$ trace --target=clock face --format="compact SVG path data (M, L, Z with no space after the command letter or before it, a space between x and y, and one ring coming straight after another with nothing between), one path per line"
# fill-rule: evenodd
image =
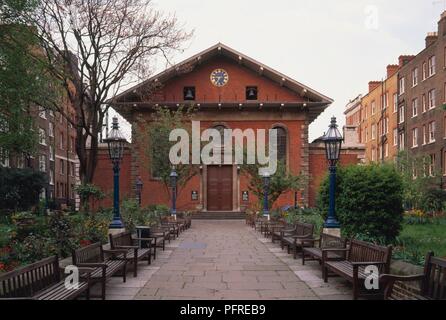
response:
M229 79L228 73L223 69L217 69L211 72L210 79L213 85L218 86L216 87L221 87L227 84Z

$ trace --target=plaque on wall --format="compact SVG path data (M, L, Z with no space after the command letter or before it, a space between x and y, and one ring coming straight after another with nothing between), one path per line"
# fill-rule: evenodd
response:
M243 191L242 194L242 200L245 201L249 201L249 195L248 191Z
M195 201L198 200L198 192L196 191L192 191L191 194L191 200Z

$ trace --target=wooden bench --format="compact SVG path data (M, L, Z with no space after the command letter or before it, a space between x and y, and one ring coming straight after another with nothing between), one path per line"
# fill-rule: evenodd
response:
M79 268L79 282L77 287L66 287L64 279L61 276L61 270L59 267L59 261L57 256L53 256L31 264L6 273L0 274L0 299L20 299L43 300L71 300L76 298L83 294L89 299L90 274L94 269Z
M101 298L105 301L106 291L106 280L120 272L122 272L123 282L126 282L127 250L119 249L121 250L107 250L103 249L102 244L98 242L82 248L77 249L72 251L72 256L73 264L79 267L95 268L90 275L90 283L93 284L100 281L102 286ZM110 257L106 258L106 254L110 255Z
M158 248L163 250L164 252L165 248L165 244L166 240L170 240L170 234L169 230L160 226L152 226L148 228L149 231L147 235L148 236L144 235L144 239L146 237L153 240L152 246L153 250L153 256L155 260L156 258L157 250Z
M175 240L179 235L180 230L177 224L171 221L173 220L168 218L169 217L163 217L161 221L161 226L168 228L170 236L171 239Z
M446 300L446 259L439 258L435 257L433 252L429 252L426 257L423 275L422 274L407 276L384 274L380 276L380 280L384 287L384 299L389 300ZM404 296L398 295L394 289L396 283L405 283L416 282L414 281L420 282L420 293L406 292Z
M285 223L281 220L271 220L264 223L263 229L263 233L266 238L272 237L274 233L281 229L287 223Z
M146 258L149 264L151 264L152 248L152 238L133 238L131 232L123 232L118 234L109 234L110 246L112 250L117 250L122 249L127 250L125 259L132 264L134 277L137 277L138 262ZM138 241L144 241L148 244L148 248L140 248L137 244Z
M324 270L324 281L327 283L330 271L336 275L341 277L353 283L353 299L357 300L360 295L361 283L363 283L369 274L365 274L365 267L374 265L379 269L379 274L388 273L390 266L392 251L392 246L385 247L376 245L362 241L356 240L351 240L349 248L345 249L327 249L323 250ZM331 259L329 256L330 253L346 253L346 259L340 261ZM366 294L368 296L380 294L380 292L376 293L373 289L374 293Z
M300 241L303 240L313 239L314 225L305 223L297 222L292 229L283 229L279 232L281 233L280 238L282 251L286 246L288 253L293 252L293 258L296 259L298 250L302 250L303 247L312 245L307 243Z
M280 240L281 238L281 231L283 230L287 232L293 231L295 226L287 223L283 221L271 227L271 232L270 230L271 235L272 243L275 243L276 240Z
M317 239L305 239L300 241L311 245L311 247L304 247L302 250L302 265L305 265L305 261L318 261L323 266L325 262L323 255L323 251L329 249L345 249L347 245L347 239L325 233L321 233L320 237ZM346 260L345 251L338 252L328 251L327 256L331 261L338 260ZM324 277L324 272L325 268L322 266L322 277ZM317 246L314 245L317 244Z

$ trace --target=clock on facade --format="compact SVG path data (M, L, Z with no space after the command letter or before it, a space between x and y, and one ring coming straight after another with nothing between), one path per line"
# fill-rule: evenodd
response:
M217 69L211 72L210 79L213 85L218 86L216 87L221 87L227 84L229 79L228 73L223 69Z

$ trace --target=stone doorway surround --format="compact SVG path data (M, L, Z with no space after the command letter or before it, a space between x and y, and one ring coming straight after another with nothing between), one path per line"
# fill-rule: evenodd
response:
M240 178L238 166L234 165L228 165L232 167L232 212L240 212ZM203 165L201 172L200 186L200 193L202 196L202 201L201 206L204 212L208 212L208 198L207 194L208 174L208 166Z

